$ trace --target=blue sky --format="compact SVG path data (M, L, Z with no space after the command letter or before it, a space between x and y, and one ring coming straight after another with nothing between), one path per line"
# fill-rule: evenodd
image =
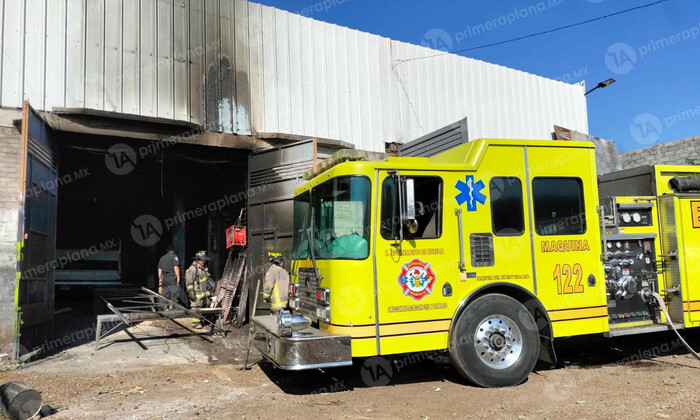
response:
M589 133L615 142L619 150L629 151L654 144L700 135L700 0L671 0L662 4L579 27L509 44L463 53L470 57L573 83L584 79L589 88L610 77L617 79L616 84L588 95ZM424 0L252 0L321 20L416 44L429 45L453 51L513 38L589 19L652 2L654 0L502 0L497 2L470 0L448 1Z

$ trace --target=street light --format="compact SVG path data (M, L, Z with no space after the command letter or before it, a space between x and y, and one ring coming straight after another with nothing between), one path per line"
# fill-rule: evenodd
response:
M584 96L586 96L597 89L602 88L604 88L616 82L616 80L612 78L609 79L599 83L598 84L597 86L587 92L586 92Z

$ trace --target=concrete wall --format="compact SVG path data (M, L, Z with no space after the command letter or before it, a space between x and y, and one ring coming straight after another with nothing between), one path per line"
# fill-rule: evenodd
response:
M20 184L20 158L21 136L19 132L12 123L13 119L21 118L20 112L15 110L0 110L0 353L10 353L14 320L15 293L17 252L18 203Z
M684 165L690 163L688 159L700 161L700 136L695 136L646 148L624 153L617 156L620 163L621 169L627 169L650 165Z

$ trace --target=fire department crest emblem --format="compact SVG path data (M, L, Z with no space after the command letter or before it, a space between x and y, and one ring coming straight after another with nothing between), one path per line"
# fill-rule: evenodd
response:
M409 296L418 302L433 292L434 285L436 281L436 276L430 264L419 259L415 259L403 265L398 280L405 296Z

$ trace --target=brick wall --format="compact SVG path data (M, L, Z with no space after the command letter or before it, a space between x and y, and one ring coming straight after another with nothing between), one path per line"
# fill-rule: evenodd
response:
M0 353L11 353L12 334L14 322L14 304L15 292L17 251L18 203L20 180L20 158L21 136L19 132L12 123L13 119L20 118L19 111L0 109Z
M683 165L688 164L688 159L700 160L700 136L697 136L689 138L683 139L629 152L623 153L617 156L621 165L621 169L627 169L650 165Z

